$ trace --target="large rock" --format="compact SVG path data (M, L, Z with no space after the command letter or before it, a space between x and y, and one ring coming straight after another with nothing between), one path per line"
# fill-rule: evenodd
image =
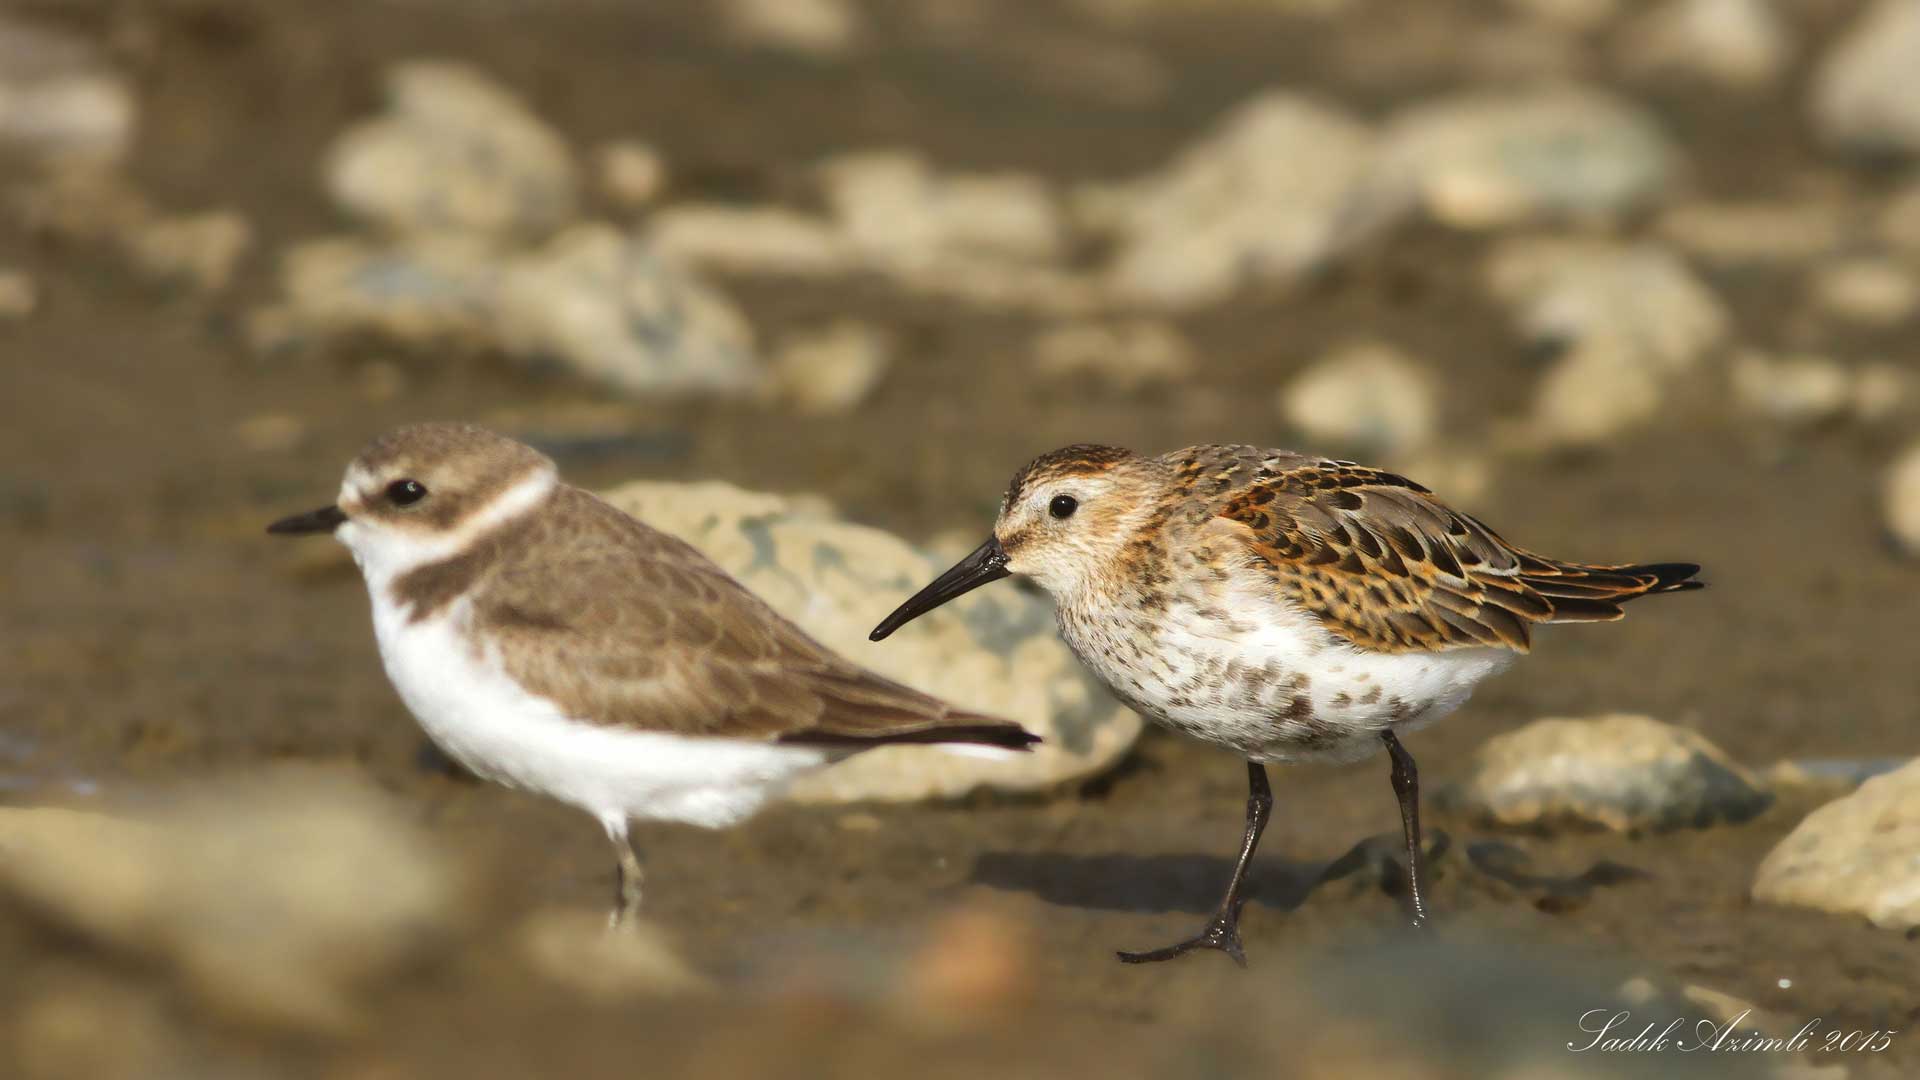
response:
M1465 228L1487 228L1546 219L1614 217L1649 203L1661 196L1675 170L1676 154L1650 114L1599 89L1571 86L1520 92L1477 91L1410 107L1396 116L1387 128L1365 198L1367 218L1389 215L1417 206L1442 223Z
M745 491L721 483L685 484L641 482L607 492L607 499L651 525L690 541L774 607L842 656L956 704L1021 722L1046 740L1034 752L991 759L927 747L892 747L869 752L801 780L792 795L804 801L906 800L960 796L980 787L1012 791L1043 790L1101 773L1124 757L1141 730L1142 720L1113 701L1056 637L1049 603L1008 583L977 591L930 613L881 645L867 641L868 632L890 609L951 563L884 532L837 519L805 501Z
M660 257L645 243L606 225L592 224L567 229L542 250L508 263L503 276L495 319L502 346L515 354L557 360L578 373L636 395L699 393L753 393L763 379L749 322L724 294L682 268Z
M1428 442L1435 435L1439 418L1438 381L1431 372L1393 347L1377 343L1357 343L1338 348L1302 372L1282 390L1279 401L1281 416L1313 444L1380 455L1410 450Z
M1084 226L1113 233L1119 243L1109 273L1109 286L1121 300L1182 309L1220 302L1244 285L1265 280L1284 280L1318 265L1357 239L1358 230L1349 230L1348 201L1370 163L1374 137L1363 123L1328 105L1290 92L1269 91L1237 106L1164 168L1123 185L1085 189L1075 200Z
M1734 90L1752 90L1775 83L1792 59L1793 38L1772 0L1666 0L1634 21L1620 37L1617 55L1622 66L1639 72L1690 76Z
M1756 901L1810 907L1835 913L1863 915L1878 926L1904 930L1920 925L1920 761L1866 781L1858 790L1812 812L1768 854L1758 870L1752 892Z
M1871 154L1920 152L1920 5L1910 0L1880 0L1862 13L1830 48L1814 76L1812 110L1816 128L1823 137L1846 150Z
M634 395L745 394L759 392L765 375L757 361L751 327L726 295L609 225L590 224L567 229L542 248L516 255L474 234L432 234L389 241L334 237L295 246L282 257L283 303L255 313L252 330L256 344L265 348L311 344L368 335L416 348L456 345L472 348L494 347L529 361L554 363Z
M36 158L82 158L95 161L120 159L130 145L137 118L137 106L127 80L107 67L88 43L54 28L0 16L0 151L19 151Z
M1675 255L1658 246L1583 239L1521 238L1498 247L1489 260L1488 279L1493 294L1511 307L1521 332L1537 346L1562 350L1536 391L1533 420L1539 437L1548 443L1580 444L1599 443L1648 419L1658 410L1669 382L1690 371L1728 335L1730 318L1710 289Z
M1569 824L1594 825L1621 832L1659 830L1747 820L1767 807L1772 798L1756 778L1697 733L1642 716L1620 714L1588 719L1546 718L1491 739L1476 752L1468 779L1443 791L1442 800L1498 825L1521 827L1551 827Z
M345 131L329 150L325 166L326 190L349 212L399 232L466 230L494 234L539 234L556 228L573 218L578 195L577 170L564 140L515 95L474 68L451 62L417 61L398 65L387 75L388 112Z
M49 921L108 949L166 965L209 1005L232 1017L308 1030L334 1031L357 1021L355 990L398 971L465 919L463 874L409 816L361 778L303 769L281 769L241 778L196 781L193 788L141 804L139 816L52 807L0 808L0 891Z
M1920 443L1915 443L1906 449L1888 468L1883 485L1886 522L1893 541L1909 556L1920 559Z
M850 245L882 270L917 271L954 259L981 258L1022 262L1044 262L1060 256L1066 240L1054 196L1041 178L1015 173L985 174L941 174L918 152L906 150L875 150L847 154L822 162L818 170L825 197Z

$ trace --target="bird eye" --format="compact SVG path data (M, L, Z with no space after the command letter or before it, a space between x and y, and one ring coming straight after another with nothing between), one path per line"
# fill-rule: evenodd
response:
M418 502L428 494L427 489L415 480L403 479L389 484L386 489L386 496L397 506L406 507Z
M1078 502L1072 495L1056 495L1049 504L1049 514L1058 519L1064 519L1070 517L1077 510Z

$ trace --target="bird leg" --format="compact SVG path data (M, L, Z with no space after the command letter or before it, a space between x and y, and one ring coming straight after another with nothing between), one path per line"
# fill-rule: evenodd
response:
M1417 929L1424 929L1428 923L1428 913L1424 893L1424 864L1419 817L1418 777L1415 761L1390 730L1380 733L1391 759L1391 782L1399 803L1407 849L1409 894L1412 911L1412 924Z
M608 928L615 929L637 917L641 906L643 873L641 864L628 839L625 819L603 821L610 840L615 848L617 861L617 876L614 903L609 913Z
M1248 762L1249 792L1245 832L1240 853L1221 903L1205 928L1194 937L1167 947L1141 952L1118 951L1120 961L1136 964L1167 960L1197 949L1216 949L1227 954L1240 966L1245 967L1246 961L1238 929L1238 917L1244 902L1241 893L1253 854L1270 816L1273 800L1264 766L1256 762Z

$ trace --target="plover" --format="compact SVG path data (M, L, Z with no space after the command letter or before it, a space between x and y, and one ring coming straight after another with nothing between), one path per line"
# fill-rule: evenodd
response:
M902 743L951 743L1020 751L1039 740L1015 723L958 709L845 661L805 634L688 544L645 525L591 494L560 481L554 461L531 447L471 425L425 424L399 429L374 442L348 466L336 503L268 526L274 534L329 533L348 547L366 579L380 655L395 690L435 743L474 773L582 808L601 822L619 857L615 923L638 909L642 869L627 836L630 819L672 821L718 829L746 819L795 775L872 747Z
M1399 738L1457 709L1477 684L1528 651L1535 624L1618 620L1623 602L1645 595L1698 588L1695 564L1589 565L1544 557L1511 545L1484 524L1441 503L1427 488L1401 476L1347 462L1249 446L1201 445L1153 457L1104 446L1075 445L1040 456L1015 474L990 539L890 614L870 635L877 642L925 611L1008 574L1024 574L1052 595L1064 640L1123 702L1163 725L1245 756L1250 790L1241 851L1218 909L1198 936L1164 948L1118 955L1131 963L1165 960L1199 948L1218 949L1245 964L1238 926L1244 878L1272 806L1266 763L1357 760L1384 748L1403 821L1413 924L1426 924L1416 765Z

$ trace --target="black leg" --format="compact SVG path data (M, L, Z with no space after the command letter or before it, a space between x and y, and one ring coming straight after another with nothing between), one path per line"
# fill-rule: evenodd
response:
M1255 762L1248 762L1249 791L1246 824L1241 851L1220 906L1201 933L1190 939L1163 948L1142 952L1118 952L1119 959L1127 963L1145 963L1167 960L1197 949L1215 949L1224 952L1243 968L1247 965L1237 926L1239 914L1243 903L1241 892L1253 854L1270 816L1273 801L1264 766Z
M1419 817L1418 775L1415 761L1390 730L1381 734L1391 759L1391 782L1399 803L1407 847L1409 892L1413 927L1423 929L1429 923L1424 893L1423 853Z

